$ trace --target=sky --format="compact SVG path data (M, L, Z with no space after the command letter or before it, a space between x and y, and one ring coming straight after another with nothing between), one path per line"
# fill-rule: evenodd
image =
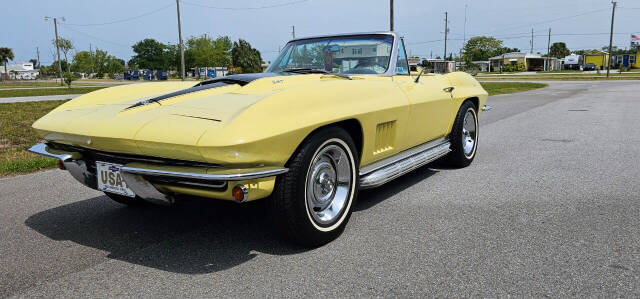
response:
M395 31L404 36L409 55L425 57L444 55L444 16L447 11L450 30L448 52L458 52L464 39L479 35L495 36L504 40L504 45L530 51L531 30L534 30L534 52L546 53L549 27L552 31L551 42L565 41L571 50L600 48L608 45L612 3L608 0L454 0L443 1L421 0L395 0ZM130 46L145 38L153 38L165 43L178 43L176 0L3 0L3 15L0 19L0 47L11 47L15 55L14 62L36 58L36 46L39 50L42 65L52 64L55 49L50 41L54 38L53 20L45 21L44 16L63 18L58 27L59 35L72 41L77 51L99 48L127 61L134 54ZM247 40L262 53L263 60L270 61L276 57L279 49L292 37L292 25L297 37L352 32L389 31L389 0L180 0L183 37L206 35L213 36L227 35L234 40L241 38ZM631 33L640 33L640 0L620 0L616 13L614 43L618 47L628 47Z

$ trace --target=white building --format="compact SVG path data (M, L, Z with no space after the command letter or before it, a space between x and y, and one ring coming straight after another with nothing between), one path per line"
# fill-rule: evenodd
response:
M39 74L39 70L35 69L32 62L21 62L11 65L7 65L8 78L14 80L35 80ZM0 66L0 76L7 77L4 66Z

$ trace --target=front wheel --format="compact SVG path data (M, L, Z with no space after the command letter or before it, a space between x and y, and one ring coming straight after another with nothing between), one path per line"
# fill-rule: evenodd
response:
M351 213L353 204L357 195L359 159L352 138L344 129L336 127L322 129L306 139L288 163L289 172L278 178L273 195L269 200L270 214L277 228L287 237L293 241L305 246L319 246L327 243L338 237L344 229Z
M450 146L451 152L446 159L449 165L460 168L465 167L471 164L475 157L478 141L478 121L476 105L469 101L465 101L461 107L455 119L450 137L451 147Z

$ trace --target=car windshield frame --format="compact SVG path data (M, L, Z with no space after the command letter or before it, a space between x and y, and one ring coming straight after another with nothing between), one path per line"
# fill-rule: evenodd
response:
M370 74L358 74L327 72L333 74L361 75L378 76L391 76L395 73L399 39L394 32L374 32L370 33L362 33L350 34L332 35L320 36L295 39L288 42L278 56L264 72L282 72L286 71L279 65L281 61L287 57L292 47L302 44L311 43L324 40L339 39L347 39L351 38L358 39L378 39L382 41L391 38L391 48L388 62L386 70L382 73Z

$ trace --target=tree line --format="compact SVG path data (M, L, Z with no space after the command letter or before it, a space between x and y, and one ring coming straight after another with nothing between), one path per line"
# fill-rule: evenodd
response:
M259 51L253 48L247 41L240 39L233 43L228 36L221 36L216 38L212 38L207 36L200 37L191 37L186 41L184 51L185 67L187 70L200 67L224 67L233 68L235 72L242 73L261 72L262 59ZM145 39L135 44L132 48L135 54L128 63L130 68L165 70L178 70L180 66L180 53L178 45L168 44L164 44L154 39Z
M59 38L58 42L52 41L54 47L58 46L61 53L60 63L63 73L79 73L92 74L96 77L101 78L108 74L122 73L127 69L140 69L180 71L180 54L179 45L169 43L165 44L150 38L139 41L132 46L135 55L127 62L110 54L105 50L96 49L91 51L84 50L75 52L72 58L70 53L77 49L69 39ZM259 51L252 47L250 43L242 39L233 42L228 36L220 36L216 38L206 36L192 37L186 40L184 47L185 66L187 70L200 67L227 67L238 73L262 72L261 66L263 62ZM46 76L56 76L58 72L58 64L57 57L53 53L55 61L49 66L40 66L41 73Z
M464 46L462 52L462 60L466 62L479 61L487 61L489 58L512 52L520 52L520 49L516 48L508 48L503 45L503 41L493 37L485 36L479 36L469 39ZM550 45L549 53L542 56L546 56L558 58L563 58L573 53L580 55L583 55L592 50L577 50L571 51L564 42L556 42ZM636 48L627 50L615 47L609 51L608 47L604 47L601 49L615 55L634 53L640 51L640 48Z

